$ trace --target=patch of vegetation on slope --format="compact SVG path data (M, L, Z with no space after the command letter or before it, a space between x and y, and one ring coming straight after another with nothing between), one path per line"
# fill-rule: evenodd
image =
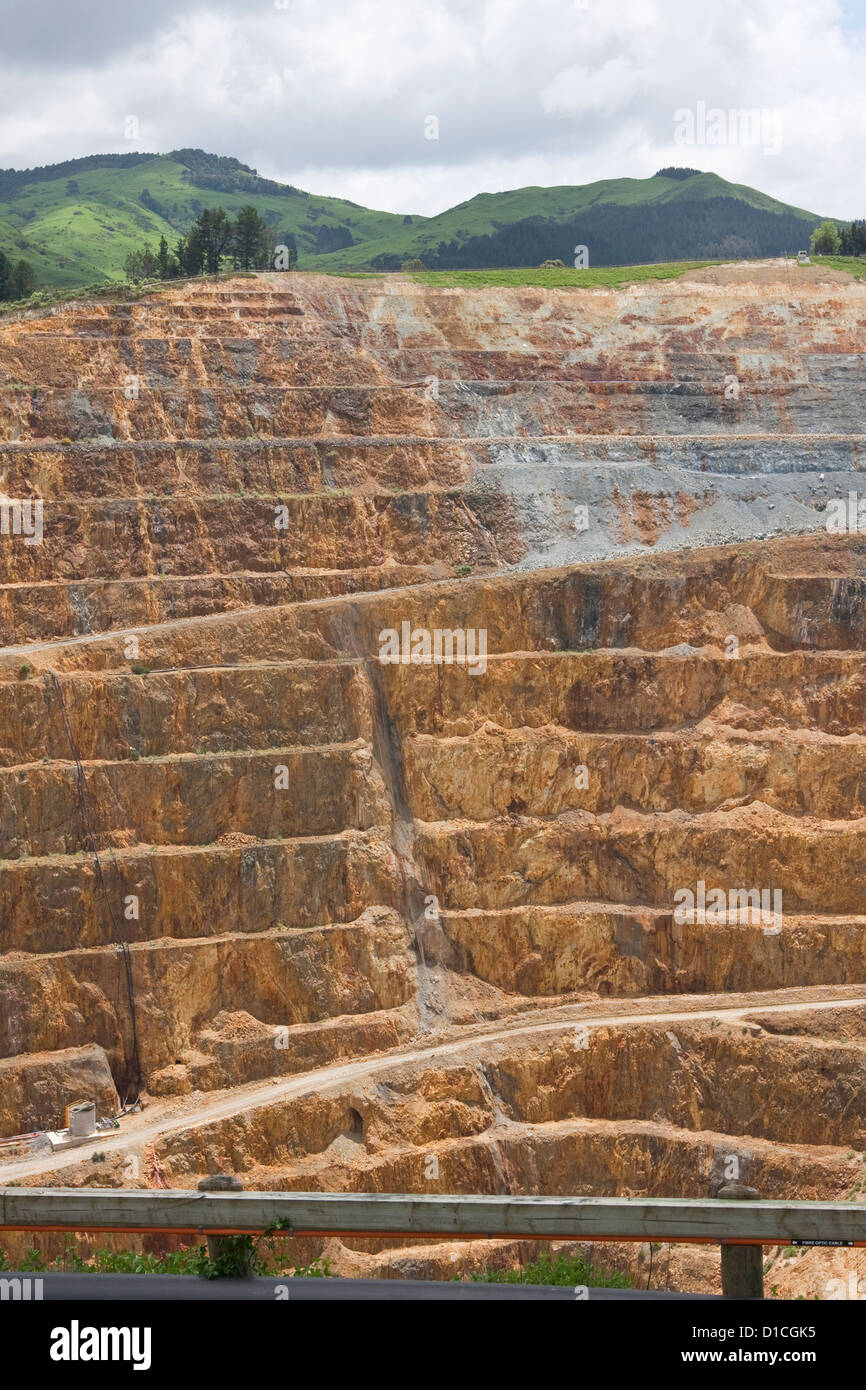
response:
M490 1268L471 1276L471 1282L556 1286L615 1288L626 1289L634 1287L633 1275L616 1271L606 1273L594 1265L582 1255L574 1255L563 1251L554 1256L542 1255L539 1259L511 1269Z
M811 264L824 266L833 270L846 272L854 276L858 280L866 279L866 258L837 255L812 255Z
M487 287L591 288L598 286L612 287L638 281L675 279L689 271L720 263L716 261L678 261L616 267L591 267L580 270L569 267L510 268L420 272L410 275L413 281L446 287L480 288ZM367 272L347 272L352 277L367 278Z

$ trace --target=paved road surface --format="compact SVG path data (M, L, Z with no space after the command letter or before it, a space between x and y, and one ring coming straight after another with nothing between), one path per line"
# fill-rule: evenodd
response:
M205 1280L194 1276L51 1273L40 1275L19 1275L4 1272L0 1279L11 1280L17 1278L42 1279L43 1301L133 1301L285 1301L326 1301L494 1301L498 1300L575 1301L575 1289L566 1286L508 1285L462 1282L365 1279L315 1278L276 1279L265 1278ZM621 1299L638 1300L718 1300L713 1296L650 1291L591 1288L587 1291L589 1301ZM0 1302L5 1291L0 1283Z

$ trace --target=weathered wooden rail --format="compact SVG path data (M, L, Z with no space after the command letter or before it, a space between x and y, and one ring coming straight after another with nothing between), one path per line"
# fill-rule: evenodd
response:
M760 1200L752 1190L732 1183L718 1198L696 1199L658 1198L348 1194L289 1192L29 1188L0 1188L0 1230L188 1233L215 1238L280 1228L295 1237L334 1235L423 1239L519 1238L529 1240L623 1241L719 1244L722 1252L723 1292L732 1297L762 1296L761 1249L763 1245L819 1244L866 1247L866 1203Z

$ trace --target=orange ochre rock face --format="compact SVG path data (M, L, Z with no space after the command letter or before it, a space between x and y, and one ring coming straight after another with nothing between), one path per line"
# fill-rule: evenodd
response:
M862 285L675 281L617 291L471 290L297 274L196 282L127 304L85 303L0 325L0 1139L62 1125L67 1103L92 1098L105 1116L142 1091L143 1108L98 1138L99 1157L0 1147L0 1182L192 1187L207 1172L235 1171L249 1187L361 1191L707 1196L733 1176L771 1197L838 1198L863 1189L866 1135L866 537L856 523L863 450L866 293ZM325 1253L338 1272L441 1277L533 1255L528 1243L390 1245L364 1240L293 1243L298 1260ZM839 1255L816 1251L774 1268L779 1293L829 1296ZM669 1287L714 1290L717 1261L683 1248L661 1259ZM645 1252L611 1245L595 1262L641 1273Z

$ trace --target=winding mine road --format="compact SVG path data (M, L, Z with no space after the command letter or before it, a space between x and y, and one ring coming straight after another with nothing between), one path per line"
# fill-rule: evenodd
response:
M167 1135L199 1127L289 1099L329 1091L368 1081L411 1065L446 1062L457 1055L470 1056L482 1048L568 1032L578 1026L588 1029L715 1020L728 1023L748 1022L751 1014L781 1014L866 1006L866 995L861 984L847 987L823 986L732 995L676 996L677 1009L670 1009L671 996L611 1001L600 1014L594 1004L582 1003L543 1010L528 1022L523 1014L448 1031L424 1046L417 1042L345 1062L214 1093L198 1093L184 1100L148 1106L146 1111L123 1117L120 1130L96 1136L93 1144L105 1155L132 1152ZM75 1166L88 1157L87 1145L73 1149L0 1164L0 1186Z

